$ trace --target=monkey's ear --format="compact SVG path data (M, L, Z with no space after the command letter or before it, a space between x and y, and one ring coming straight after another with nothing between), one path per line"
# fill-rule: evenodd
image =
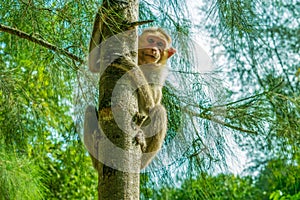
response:
M175 49L171 47L168 49L168 58L169 58L174 54L176 53L176 49Z

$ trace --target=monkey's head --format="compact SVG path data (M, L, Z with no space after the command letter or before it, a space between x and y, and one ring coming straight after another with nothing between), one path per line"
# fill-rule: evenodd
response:
M163 29L159 28L149 28L144 30L142 34L139 36L138 55L138 63L139 65L151 63L164 64L166 63L167 59L171 57L176 51L175 49L171 47L171 42L172 42L171 38Z

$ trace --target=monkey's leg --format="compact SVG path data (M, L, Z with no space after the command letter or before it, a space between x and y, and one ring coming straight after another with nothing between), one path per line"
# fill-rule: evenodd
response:
M98 117L96 108L93 106L89 105L86 109L85 113L84 122L84 143L92 159L93 165L97 170L97 168L98 162L96 158L98 154L98 141L100 138L100 132L98 122Z
M134 127L134 129L138 129L138 131L135 137L136 142L140 145L142 152L145 152L146 150L146 144L145 135L142 129L141 130L141 125L143 124L146 119L146 116L142 115L138 112L134 115L134 116L132 120L132 127Z
M141 169L145 168L152 160L161 148L165 138L167 130L167 116L165 108L161 105L157 105L150 111L149 116L151 121L146 127L142 127L143 130L146 138L146 141L147 145L146 150L142 156L141 163Z

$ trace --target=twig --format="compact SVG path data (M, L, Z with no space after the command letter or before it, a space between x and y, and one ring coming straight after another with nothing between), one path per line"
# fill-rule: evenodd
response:
M52 44L46 41L39 38L34 37L34 36L17 29L12 27L7 26L0 24L0 31L6 32L19 37L30 41L40 45L56 52L63 54L72 59L82 64L84 61L84 60L77 56L67 51Z
M129 23L129 27L133 27L138 26L145 24L154 22L154 20L146 20L144 21L138 21Z
M213 117L213 116L203 113L198 113L194 111L190 110L186 108L186 110L190 115L195 116L199 116L201 118L209 120L222 125L226 127L230 128L234 130L236 130L247 133L256 134L258 133L252 130L245 129L241 127L235 126Z

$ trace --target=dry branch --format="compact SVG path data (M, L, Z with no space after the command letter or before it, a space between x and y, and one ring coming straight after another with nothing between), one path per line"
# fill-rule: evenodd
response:
M83 63L84 61L84 60L77 56L67 51L52 44L46 41L36 37L32 35L17 29L12 27L7 26L0 24L0 31L6 32L10 34L15 35L19 37L35 43L47 48L51 50L62 54L78 62Z

